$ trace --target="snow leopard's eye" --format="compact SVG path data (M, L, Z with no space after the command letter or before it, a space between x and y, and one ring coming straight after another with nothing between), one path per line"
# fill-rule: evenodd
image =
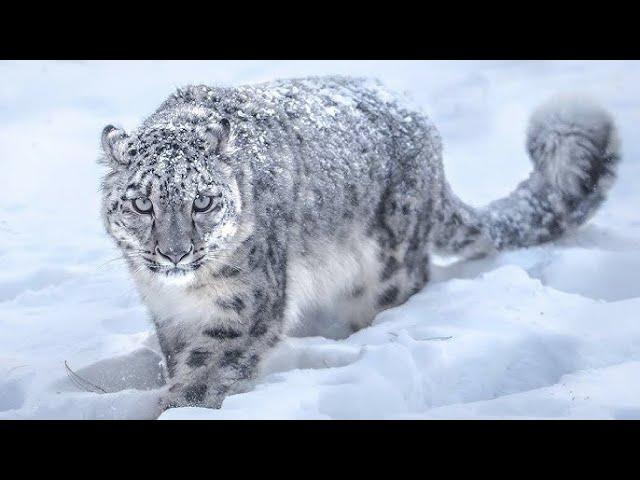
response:
M198 195L195 199L193 204L193 208L195 212L203 213L210 210L219 209L221 205L220 202L219 197L208 196L204 195Z
M142 214L148 214L152 213L153 209L153 205L151 201L146 197L138 197L132 201L132 205L136 212Z

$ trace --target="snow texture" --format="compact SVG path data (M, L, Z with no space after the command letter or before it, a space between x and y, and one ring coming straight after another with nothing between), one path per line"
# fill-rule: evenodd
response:
M435 259L434 280L405 304L380 314L372 326L341 340L322 336L287 339L270 354L262 375L249 391L228 397L220 410L184 408L166 410L161 419L297 418L640 418L640 322L640 218L638 212L640 168L635 130L640 118L640 62L353 62L0 62L0 285L0 418L155 418L162 381L154 332L123 263L100 223L98 184L103 170L97 163L100 130L110 122L131 130L176 87L185 84L243 84L304 75L340 74L377 77L391 90L406 91L431 117L443 137L445 172L455 194L477 208L509 194L531 169L525 149L527 120L533 109L553 95L579 92L603 105L615 117L622 143L622 162L608 200L585 227L552 243L477 260ZM78 377L67 374L65 360Z

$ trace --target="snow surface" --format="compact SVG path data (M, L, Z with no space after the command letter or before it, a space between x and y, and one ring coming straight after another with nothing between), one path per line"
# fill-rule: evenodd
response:
M319 337L286 339L269 357L264 372L250 391L228 397L219 411L193 408L171 409L160 416L164 419L302 418L640 418L640 192L636 187L639 180L640 62L475 61L471 62L302 62L280 61L238 62L0 62L0 418L156 418L161 379L153 331L117 251L104 234L99 217L98 181L102 171L96 163L101 128L110 122L132 129L176 87L190 83L237 84L313 74L375 75L393 90L407 91L433 119L444 137L446 173L454 189L465 201L478 206L509 193L531 168L523 148L527 117L534 107L556 93L585 93L600 102L616 117L624 146L619 179L608 202L585 228L553 244L503 254L494 258L462 262L438 259L433 282L402 306L381 313L372 326L341 340ZM64 362L92 385L89 392L76 386L66 373Z

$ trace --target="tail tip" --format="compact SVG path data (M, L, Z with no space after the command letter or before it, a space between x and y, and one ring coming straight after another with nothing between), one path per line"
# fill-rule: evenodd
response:
M553 98L535 111L531 118L527 136L527 149L537 169L546 173L546 178L564 193L581 196L596 189L605 190L611 185L615 173L614 168L620 157L620 144L614 121L608 112L588 98L573 96L560 96Z

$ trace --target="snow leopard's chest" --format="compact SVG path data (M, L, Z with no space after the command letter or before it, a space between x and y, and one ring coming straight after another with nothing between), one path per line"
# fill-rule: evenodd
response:
M138 281L139 289L153 317L154 323L163 330L175 330L187 335L191 332L196 332L206 327L214 325L232 324L241 320L235 312L224 307L235 293L235 289L221 282L215 285L208 285L196 288L188 284L182 285L177 282L173 285L169 285L158 282L146 282Z

